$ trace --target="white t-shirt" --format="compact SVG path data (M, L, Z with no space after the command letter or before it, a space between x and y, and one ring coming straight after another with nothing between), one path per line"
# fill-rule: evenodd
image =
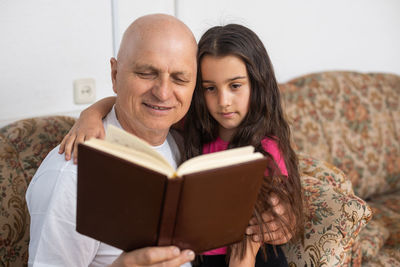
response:
M120 255L122 251L118 249L76 232L76 216L77 166L70 161L65 161L64 156L58 153L58 147L55 147L47 156L35 174L28 188L26 195L27 206L31 217L29 253L28 266L72 266L76 267L81 266L106 266L110 264ZM176 166L180 156L178 148L171 134L169 133L166 140L162 145L155 147L170 163ZM104 126L111 124L121 128L113 108L103 121ZM183 266L191 266L189 262Z

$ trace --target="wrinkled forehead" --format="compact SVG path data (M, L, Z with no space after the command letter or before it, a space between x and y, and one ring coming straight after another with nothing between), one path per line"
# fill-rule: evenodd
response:
M134 67L139 65L143 66L146 65L164 71L182 72L191 74L196 72L196 59L197 47L187 40L179 36L174 36L162 34L155 34L153 35L149 35L135 36L136 39L132 39L129 45L125 46L125 52L120 54L119 55L119 60L123 61L127 65Z

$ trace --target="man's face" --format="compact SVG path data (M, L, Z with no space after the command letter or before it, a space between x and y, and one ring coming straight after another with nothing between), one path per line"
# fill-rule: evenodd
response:
M147 136L139 136L141 135L167 133L172 124L176 123L185 115L189 108L196 81L196 53L195 49L187 49L182 42L173 40L165 41L160 40L157 42L147 42L146 45L137 45L133 50L126 54L126 58L119 59L118 62L114 59L111 60L113 81L113 87L117 95L116 107L118 119L125 130L135 134L142 138L146 139Z

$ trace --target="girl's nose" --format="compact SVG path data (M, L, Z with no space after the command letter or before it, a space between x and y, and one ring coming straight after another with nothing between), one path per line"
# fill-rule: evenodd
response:
M229 93L224 90L221 90L218 95L218 104L223 107L230 106L231 102L230 96Z

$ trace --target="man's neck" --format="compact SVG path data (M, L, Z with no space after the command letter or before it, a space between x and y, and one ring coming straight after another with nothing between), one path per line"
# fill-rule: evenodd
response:
M137 136L142 139L148 143L152 146L158 146L163 144L167 138L168 132L164 133L155 132L151 131L142 132L133 130L134 129L130 130L125 129L123 125L122 126L124 129L125 130Z

